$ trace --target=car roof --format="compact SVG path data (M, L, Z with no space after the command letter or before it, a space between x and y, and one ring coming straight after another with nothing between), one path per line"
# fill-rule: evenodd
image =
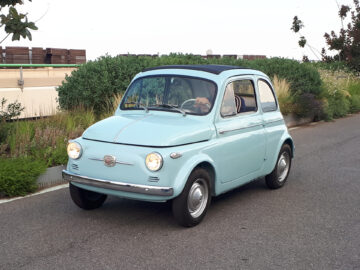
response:
M156 70L167 69L184 69L191 70L202 71L218 75L223 72L225 71L237 69L249 69L249 68L237 66L225 65L164 65L166 66L161 66L148 68L144 69L143 72Z

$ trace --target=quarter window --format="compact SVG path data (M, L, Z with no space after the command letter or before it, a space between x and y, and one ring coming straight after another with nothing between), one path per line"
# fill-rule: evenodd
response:
M263 80L259 80L258 83L259 92L260 96L260 101L263 112L268 112L276 110L277 108L276 100L273 92L269 84Z

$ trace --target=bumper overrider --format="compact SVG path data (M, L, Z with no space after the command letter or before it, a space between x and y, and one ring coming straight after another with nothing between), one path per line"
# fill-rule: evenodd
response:
M101 179L92 178L75 174L72 173L66 170L62 170L62 176L64 180L71 182L83 184L95 187L113 190L127 192L142 194L158 196L173 196L173 188L169 187L165 187L144 185L126 183Z

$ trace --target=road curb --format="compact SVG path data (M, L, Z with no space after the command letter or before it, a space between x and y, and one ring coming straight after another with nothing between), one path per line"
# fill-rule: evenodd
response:
M59 166L58 166L47 168L45 173L41 174L37 179L37 184L39 188L45 188L53 186L67 183L67 181L64 181L62 178L62 170L65 169L65 166L63 165Z
M303 125L308 124L312 122L313 122L313 117L299 117L294 114L287 114L289 115L284 115L284 120L287 127L290 128Z

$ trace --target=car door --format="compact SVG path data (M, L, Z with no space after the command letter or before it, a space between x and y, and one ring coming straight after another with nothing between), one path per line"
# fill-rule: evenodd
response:
M262 168L264 162L266 143L266 139L262 121L262 116L258 109L255 88L255 82L252 76L247 77L241 77L232 79L228 81L226 87L220 110L220 115L215 123L219 144L219 148L220 155L219 162L220 173L219 177L222 183L238 180L244 177L244 182L248 181L246 176L258 171Z

